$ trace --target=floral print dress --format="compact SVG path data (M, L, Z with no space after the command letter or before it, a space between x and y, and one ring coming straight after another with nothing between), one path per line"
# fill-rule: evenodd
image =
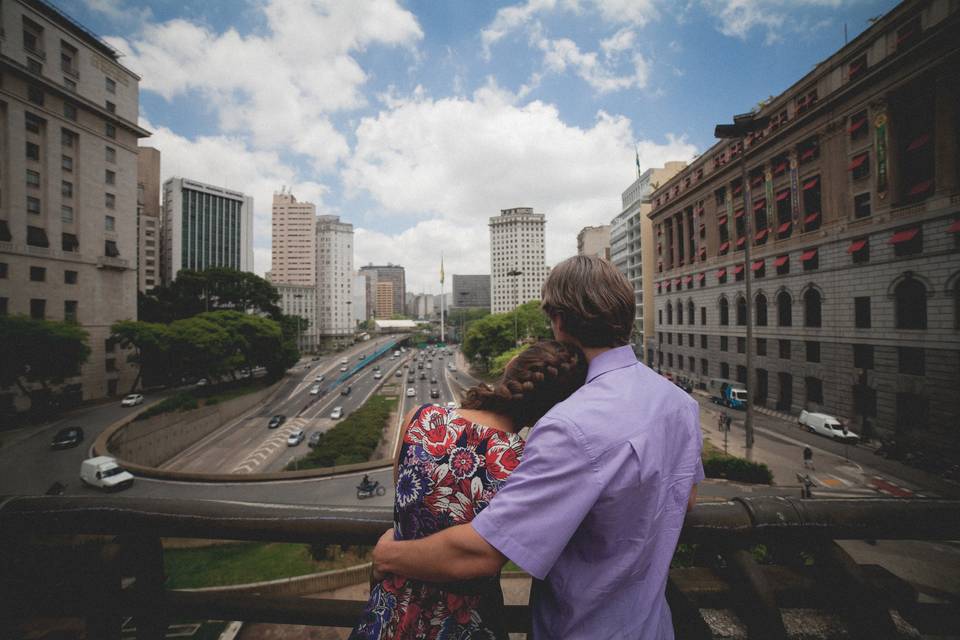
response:
M411 420L403 440L399 460L394 515L395 537L399 540L422 538L448 527L470 522L489 502L519 463L524 443L518 435L479 425L439 406L423 405ZM444 584L430 583L393 576L372 587L369 601L350 639L446 639L507 638L500 622L503 600L498 577Z

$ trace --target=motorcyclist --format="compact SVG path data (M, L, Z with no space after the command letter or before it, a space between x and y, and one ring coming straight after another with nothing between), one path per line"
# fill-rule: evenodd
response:
M364 474L360 484L357 488L360 491L372 491L375 485L369 478L368 474Z

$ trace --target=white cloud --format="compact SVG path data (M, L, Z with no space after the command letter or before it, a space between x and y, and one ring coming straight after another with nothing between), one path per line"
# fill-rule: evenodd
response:
M149 7L133 8L126 6L124 0L83 0L83 3L91 10L102 14L112 21L125 24L143 22L152 18L152 11Z
M535 45L544 53L544 66L549 72L562 73L570 68L600 94L634 87L641 88L646 87L649 75L649 62L638 52L632 53L626 65L627 69L625 73L619 74L614 70L620 66L616 62L623 51L632 45L632 37L620 35L603 42L601 46L605 44L606 60L601 60L595 52L581 52L577 44L568 38L552 39L534 34Z
M798 23L789 13L798 8L815 7L836 8L857 0L703 0L704 7L718 19L717 29L724 35L746 40L750 32L756 29L765 31L765 44L772 44L781 40L784 30L803 30L805 22Z
M410 282L434 283L441 249L445 251L448 273L489 273L488 219L504 208L529 205L547 216L547 262L552 265L575 252L576 234L583 226L607 223L621 211L620 194L635 177L633 135L629 119L600 112L590 128L572 127L561 120L555 106L536 101L518 105L517 96L490 84L470 96L433 99L420 92L404 99L393 95L391 107L359 123L356 147L341 176L352 193L366 192L379 203L384 215L401 219L415 213L424 217L419 223L397 236L365 230L357 232L357 261L389 260L408 266ZM665 143L642 141L638 144L642 166L662 166L665 161L690 159L697 149L685 141L668 135Z
M633 48L636 37L636 33L631 29L625 28L620 30L608 39L601 41L600 46L605 55L608 59L616 57L623 52Z
M202 136L192 140L178 134L163 126L155 126L147 120L141 119L140 125L153 132L152 136L143 140L142 145L158 148L161 152L161 182L173 176L188 177L199 181L240 191L254 197L254 212L255 272L262 275L270 266L271 210L273 192L285 185L291 187L298 200L312 202L318 205L318 212L322 211L324 194L329 190L325 185L301 178L297 169L283 162L276 152L250 149L240 138L223 136Z
M163 23L147 23L134 39L110 38L109 42L126 54L125 63L142 75L141 89L155 92L167 99L195 92L199 95L198 106L215 112L223 133L249 136L253 145L262 148L289 148L310 158L316 171L329 169L349 152L347 141L330 123L329 114L366 105L362 89L368 77L352 55L372 44L411 47L424 36L414 15L398 6L395 0L378 0L360 3L349 0L270 0L261 7L266 23L263 35L242 35L231 28L221 33L180 18ZM89 0L112 5L117 0Z

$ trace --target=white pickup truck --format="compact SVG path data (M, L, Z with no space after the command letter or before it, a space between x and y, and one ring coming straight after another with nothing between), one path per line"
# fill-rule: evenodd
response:
M83 461L81 465L80 477L84 483L107 490L127 488L133 484L134 476L119 466L114 458L109 456L98 456Z
M799 414L798 423L806 428L809 432L818 434L838 440L852 443L856 443L859 439L859 435L849 430L836 418L827 414L804 411Z

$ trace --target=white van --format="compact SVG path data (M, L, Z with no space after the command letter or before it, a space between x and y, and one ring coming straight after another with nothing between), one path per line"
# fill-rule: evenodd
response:
M81 465L80 478L86 484L107 490L127 488L133 484L134 476L119 466L114 458L109 456L98 456L83 461Z
M803 410L798 417L798 423L803 426L810 432L822 435L838 440L850 442L856 442L860 439L857 434L849 430L836 418L827 414L810 412Z

